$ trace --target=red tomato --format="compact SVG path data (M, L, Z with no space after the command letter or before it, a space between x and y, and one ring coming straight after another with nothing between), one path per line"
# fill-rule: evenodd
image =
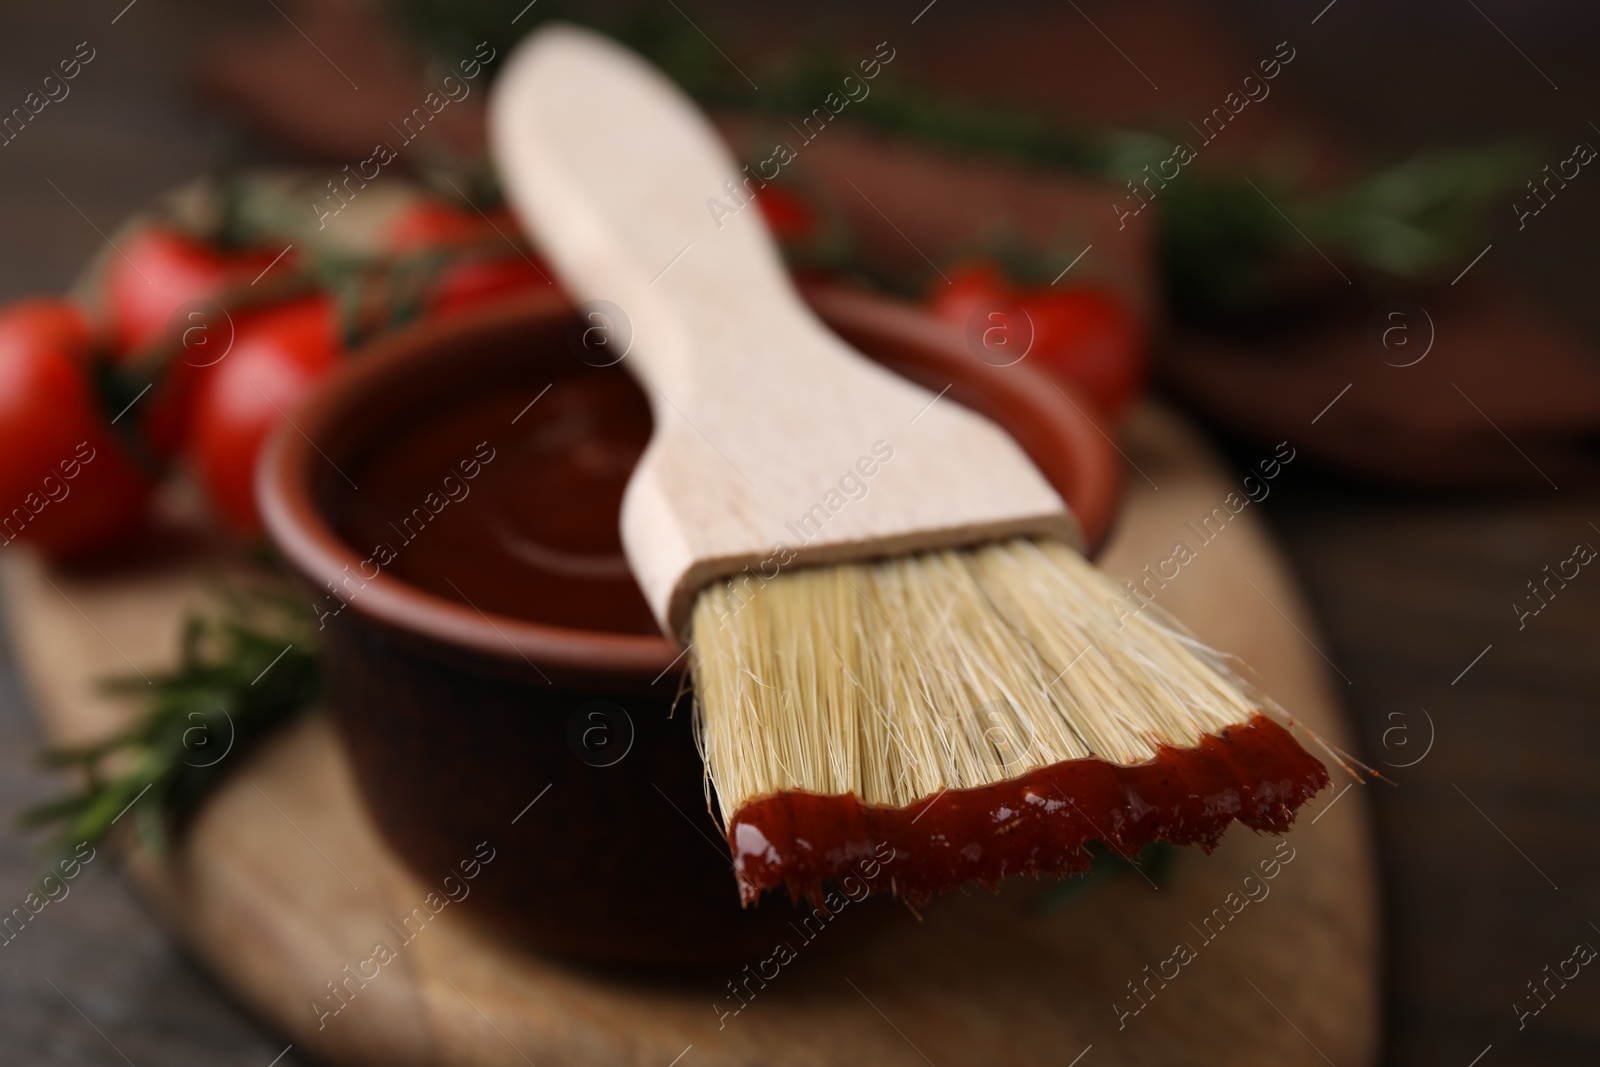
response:
M91 339L89 327L77 307L61 299L36 299L15 304L0 313L0 547L18 538L35 544L54 559L74 559L95 555L123 540L141 520L155 480L128 456L98 405L86 371Z
M214 300L227 290L250 285L277 257L282 249L257 249L235 252L215 248L196 237L159 223L140 229L123 247L123 255L109 259L104 281L117 359L125 361L144 354L168 333L174 314L191 302ZM192 308L182 324L183 349L159 373L150 394L141 401L135 415L139 431L157 455L167 457L179 451L189 434L194 394L218 352L224 348L237 322L212 310ZM293 252L275 264L274 271L293 267Z
M253 249L236 252L215 248L196 237L159 223L144 227L122 245L121 254L108 260L104 281L115 345L122 354L137 354L163 335L174 311L187 302L215 297L227 288L251 284L283 249L279 248ZM274 269L292 266L292 251Z
M453 314L509 295L552 284L544 266L511 243L520 237L520 225L510 213L501 209L486 217L474 211L463 211L435 199L421 199L401 213L385 234L385 247L400 255L436 250L446 253L454 246L481 245L442 267L433 281L424 304L424 314L429 317Z
M247 536L258 532L261 526L254 493L256 459L266 439L336 363L340 353L334 304L325 296L317 295L264 311L240 323L231 351L202 382L196 400L194 431L190 444L192 460L218 517L234 532Z
M929 293L928 305L936 316L966 327L973 315L1002 304L1023 310L1033 333L1026 357L1043 369L1081 388L1100 410L1117 420L1126 412L1141 391L1147 378L1147 355L1144 334L1135 316L1110 292L1097 288L1041 286L1021 287L1011 285L997 265L980 262L952 272L949 284L939 285Z
M475 210L462 210L434 198L422 198L407 207L390 224L385 233L384 246L394 253L407 253L445 246L509 237L515 240L521 235L520 225L509 211L500 208L483 216Z
M1143 389L1147 377L1146 354L1141 328L1130 311L1120 301L1103 290L1084 288L1055 291L1040 289L1022 294L1021 302L1035 323L1034 349L1043 365L1081 388L1098 407L1114 419L1121 419Z
M774 185L769 185L756 191L755 198L768 225L776 237L782 242L792 244L803 244L814 236L818 227L818 219L815 211L804 199L792 192Z
M531 259L509 256L504 258L482 259L465 259L446 266L431 287L425 305L425 313L429 316L445 316L514 294L548 286L551 282L546 271Z
M982 304L1007 300L1014 296L1003 273L997 265L987 262L976 262L951 270L948 284L935 284L928 293L927 304L934 314L953 323L964 323Z

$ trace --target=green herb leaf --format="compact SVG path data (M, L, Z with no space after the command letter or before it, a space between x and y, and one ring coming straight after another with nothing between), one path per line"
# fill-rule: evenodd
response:
M83 777L77 791L27 810L19 818L24 826L59 826L54 843L61 848L102 841L128 811L145 845L160 851L216 783L233 769L254 744L313 703L321 693L321 666L314 634L302 605L279 588L229 592L223 609L214 616L193 615L185 621L178 667L149 679L120 677L105 681L106 691L142 697L146 706L130 728L94 743L48 749L40 757L47 766L75 768Z

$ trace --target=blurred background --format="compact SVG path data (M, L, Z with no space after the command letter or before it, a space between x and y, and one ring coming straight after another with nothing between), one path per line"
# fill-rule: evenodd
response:
M1580 976L1525 1029L1516 1026L1527 983L1585 939L1600 944L1600 721L1600 580L1586 571L1535 602L1532 588L1584 543L1600 544L1600 303L1600 178L1582 166L1600 137L1600 9L1572 2L1295 0L1290 3L822 3L758 13L698 0L662 0L659 10L608 4L581 14L637 28L760 159L765 129L805 87L805 56L857 58L887 40L896 54L879 81L881 110L796 174L813 221L790 248L797 264L918 298L947 270L998 262L1020 281L1069 269L1117 294L1151 340L1151 390L1192 414L1242 469L1280 440L1302 454L1259 508L1291 560L1322 628L1318 643L1362 741L1361 756L1393 781L1367 788L1382 869L1384 1062L1466 1064L1492 1043L1487 1063L1590 1064L1600 1060L1600 977ZM488 24L500 49L553 8L509 3L291 4L289 0L95 0L71 5L12 5L0 34L0 112L20 103L84 41L95 53L70 88L0 150L0 299L67 290L120 222L176 186L219 167L315 164L329 174L370 154L375 131L412 108L430 50L467 55ZM257 1026L167 940L118 878L98 869L75 888L81 900L0 953L0 1031L16 1062L267 1065L285 1042ZM42 742L8 646L0 642L0 898L22 897L37 873L38 842L10 817L63 788L34 758ZM468 182L481 133L463 105L410 153ZM1128 185L1170 154L1176 137L1201 147L1194 170L1117 226L1142 201ZM1265 58L1289 54L1265 98L1240 109L1221 132L1197 127ZM927 182L869 209L836 193L839 168L889 189L909 167ZM880 136L945 155L937 164L882 146ZM45 980L75 988L103 1036Z

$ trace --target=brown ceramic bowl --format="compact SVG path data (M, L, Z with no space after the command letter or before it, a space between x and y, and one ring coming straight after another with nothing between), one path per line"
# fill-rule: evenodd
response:
M578 409L560 399L602 388L643 441L650 416L621 368L596 369L577 358L567 339L572 309L554 293L391 335L345 366L275 437L263 459L257 486L268 533L320 605L330 706L369 811L385 839L431 889L489 848L494 856L471 883L466 905L494 927L545 952L600 961L674 963L743 956L766 947L792 914L788 901L770 896L756 908L741 910L725 845L710 814L686 704L674 708L684 668L678 649L648 625L620 633L549 621L584 617L582 584L544 603L509 600L515 585L486 572L471 539L483 532L465 519L415 540L460 573L459 587L406 572L424 549L403 544L391 566L375 560L347 517L394 488L383 463L436 437L451 414L485 404L513 413L548 385L552 392L526 411L517 433L553 433L539 421ZM807 297L834 331L883 364L986 414L1009 429L1080 517L1092 545L1105 536L1119 488L1109 439L1090 421L1082 399L1069 400L1026 363L996 369L970 354L960 334L901 304L853 291L817 289ZM537 481L537 465L516 466L517 448L508 442L495 476ZM615 500L602 517L614 538ZM514 430L498 419L493 435Z

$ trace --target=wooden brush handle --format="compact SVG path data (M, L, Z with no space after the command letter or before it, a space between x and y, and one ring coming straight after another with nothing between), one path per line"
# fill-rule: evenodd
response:
M661 74L599 35L558 25L537 34L506 61L491 112L493 148L512 205L531 228L576 300L606 300L623 310L638 340L627 352L629 370L666 398L681 403L700 383L735 374L752 358L776 359L797 354L794 346L770 346L775 335L819 328L798 301L751 192L762 182L743 173L696 107Z
M696 591L708 581L752 566L767 575L795 561L818 563L1029 533L1078 541L1077 525L1060 499L1011 439L990 422L867 361L822 327L795 293L751 194L762 182L739 168L695 106L660 73L605 37L557 25L534 34L507 59L490 103L490 143L509 200L577 302L606 301L605 308L582 307L591 325L612 327L608 347L574 356L600 363L613 351L647 388L655 418L655 434L629 485L621 518L624 544L635 575L667 632L681 636Z

